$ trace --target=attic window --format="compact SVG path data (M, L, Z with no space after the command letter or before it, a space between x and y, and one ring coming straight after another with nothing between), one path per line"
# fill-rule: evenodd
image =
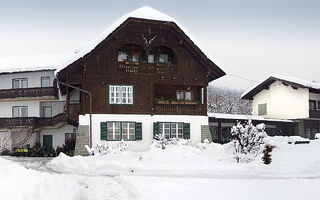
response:
M125 52L123 52L119 51L118 54L118 62L123 62L127 60L128 58L128 54Z

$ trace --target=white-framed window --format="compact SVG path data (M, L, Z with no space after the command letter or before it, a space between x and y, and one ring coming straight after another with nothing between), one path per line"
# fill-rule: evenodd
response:
M178 91L176 92L177 98L177 100L184 100L189 101L193 100L193 98L192 91Z
M148 57L148 63L154 63L155 61L155 56L153 54L149 54Z
M13 106L12 109L12 115L14 118L23 117L28 117L28 107L26 106Z
M159 133L164 135L167 139L172 138L183 138L183 123L181 122L160 122L159 125Z
M108 122L107 125L107 140L120 140L120 130L121 132L120 126L120 122Z
M46 77L41 77L41 87L50 87L50 77L48 76L44 76Z
M133 104L133 86L126 86L114 85L110 85L109 88L109 103L112 104Z
M119 51L118 54L118 62L123 62L127 60L128 60L128 56L127 52L125 52Z
M125 140L135 140L135 123L133 122L122 122L122 139Z
M43 117L52 117L52 106L43 106Z
M12 79L12 87L13 89L26 88L28 87L28 79L26 78L16 78Z
M175 137L176 138L183 138L183 123L171 123L171 138Z

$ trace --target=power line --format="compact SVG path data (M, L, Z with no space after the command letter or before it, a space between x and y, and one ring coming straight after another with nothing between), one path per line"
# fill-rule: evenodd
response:
M236 78L237 78L249 81L254 82L258 82L258 81L251 79L245 78L237 75L231 74L225 74Z

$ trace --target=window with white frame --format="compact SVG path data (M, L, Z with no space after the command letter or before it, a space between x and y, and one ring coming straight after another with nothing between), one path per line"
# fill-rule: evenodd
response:
M26 78L16 78L12 79L12 87L13 89L26 88L28 87L28 79Z
M41 87L50 87L50 77L48 76L44 76L46 77L41 77Z
M28 117L28 107L26 106L13 106L12 109L12 115L14 118L23 117Z
M120 140L120 130L121 132L120 126L120 122L108 122L107 125L107 140Z
M43 117L52 117L52 106L43 106Z
M133 122L122 122L122 139L125 140L135 140L135 123Z
M118 54L118 62L123 62L127 60L128 60L128 56L127 52L125 52L119 51Z
M159 123L159 133L164 135L167 139L172 138L183 138L183 123L179 122L174 122L170 123L166 122L161 122L163 123Z
M112 104L133 104L133 86L126 86L114 85L110 85L109 88L109 103Z

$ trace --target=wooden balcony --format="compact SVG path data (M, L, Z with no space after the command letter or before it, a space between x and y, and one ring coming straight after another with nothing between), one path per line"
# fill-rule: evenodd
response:
M320 119L320 110L309 110L309 118L316 118Z
M195 104L191 103L193 104L156 104L155 107L155 114L172 115L207 115L207 110L206 105L202 104Z
M150 63L132 62L118 62L118 71L130 73L158 73L160 74L164 73L173 72L175 65L171 63Z
M37 88L28 88L14 89L10 89L0 90L0 99L21 98L40 97L53 97L57 98L58 94L58 91L56 87L39 87Z
M11 118L0 118L0 128L5 128L24 127L29 127L38 128L48 126L53 126L61 122L67 122L67 118L65 113L61 113L53 117L48 118L40 117L31 117Z

